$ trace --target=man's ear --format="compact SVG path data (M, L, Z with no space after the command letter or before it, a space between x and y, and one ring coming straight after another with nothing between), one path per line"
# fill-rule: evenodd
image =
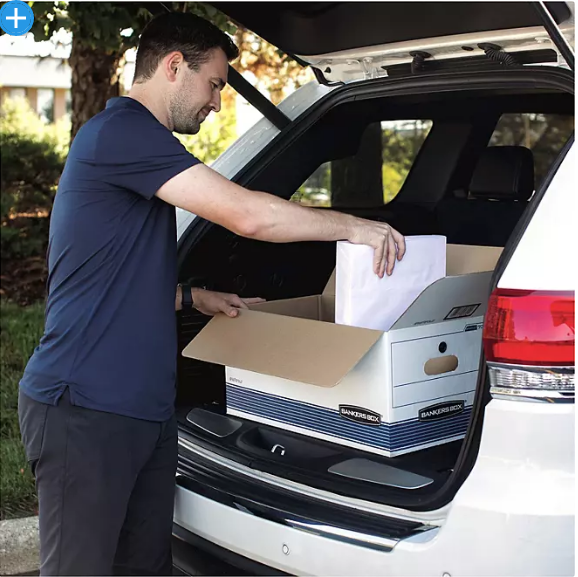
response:
M183 56L181 52L176 51L167 55L163 60L163 70L167 78L171 82L176 81L178 74L180 68L185 64Z

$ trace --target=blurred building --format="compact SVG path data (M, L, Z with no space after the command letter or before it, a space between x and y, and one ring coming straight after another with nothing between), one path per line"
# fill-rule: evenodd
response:
M70 52L71 34L62 30L52 41L35 42L32 33L21 37L14 37L7 35L0 36L0 105L8 98L25 98L34 110L47 122L54 122L71 112L71 90L72 73L67 61ZM241 96L237 95L235 99L235 128L237 136L241 135L263 116ZM121 78L122 88L125 94L130 88L134 74L136 51L132 49L127 51ZM251 72L245 72L244 76L255 85L256 79ZM210 119L215 122L215 115L211 115Z
M70 112L71 70L67 63L70 48L65 45L67 39L64 34L59 42L34 42L33 35L29 34L23 37L15 37L4 35L0 37L0 94L1 104L7 98L25 98L34 110L47 122L56 121Z

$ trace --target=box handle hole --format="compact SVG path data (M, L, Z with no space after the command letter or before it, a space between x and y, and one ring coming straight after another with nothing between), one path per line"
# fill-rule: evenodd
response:
M438 375L455 371L458 366L458 358L454 355L449 355L430 359L424 365L424 373L429 376Z

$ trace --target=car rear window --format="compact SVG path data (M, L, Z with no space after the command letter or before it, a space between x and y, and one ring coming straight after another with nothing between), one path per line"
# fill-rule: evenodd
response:
M399 193L420 150L433 125L431 120L410 119L406 120L385 121L371 124L365 131L359 151L355 156L324 163L317 168L290 199L307 206L330 207L338 200L340 205L347 204L347 195L351 196L357 178L366 176L371 173L382 182L364 183L373 190L365 201L376 207L391 202ZM373 170L376 162L381 164L381 170Z

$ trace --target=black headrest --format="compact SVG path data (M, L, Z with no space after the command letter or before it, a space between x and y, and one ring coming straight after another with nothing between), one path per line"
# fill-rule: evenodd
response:
M486 148L478 162L470 184L470 193L474 198L528 201L534 189L534 161L532 152L527 148L520 146L498 146Z

